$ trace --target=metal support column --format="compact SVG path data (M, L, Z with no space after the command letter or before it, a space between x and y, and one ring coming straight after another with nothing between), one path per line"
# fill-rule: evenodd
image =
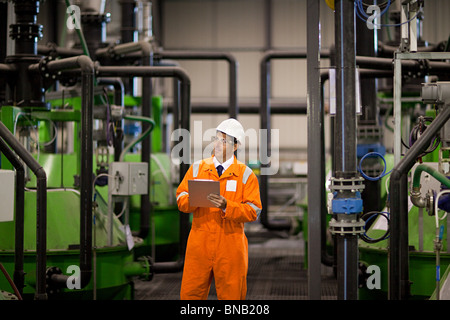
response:
M307 72L307 85L308 95L307 108L308 130L308 177L315 177L308 180L308 281L308 293L309 299L317 300L321 298L321 217L323 208L325 204L324 197L318 197L319 194L325 194L324 185L324 180L322 166L324 166L324 154L323 145L317 142L324 140L323 127L324 112L320 97L320 30L320 2L315 0L308 0L307 5Z

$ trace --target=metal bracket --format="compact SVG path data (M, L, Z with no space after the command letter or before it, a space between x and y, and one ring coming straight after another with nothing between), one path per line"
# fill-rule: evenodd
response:
M365 187L363 183L364 182L364 178L360 177L348 178L349 179L340 178L336 178L332 177L330 180L331 184L329 188L332 191L336 191L340 192L345 191L350 191L354 192L358 191L362 191Z
M348 235L358 235L364 233L364 229L365 223L363 220L354 220L348 221L344 220L338 221L335 218L331 219L329 223L330 231L333 235L339 235L343 236Z

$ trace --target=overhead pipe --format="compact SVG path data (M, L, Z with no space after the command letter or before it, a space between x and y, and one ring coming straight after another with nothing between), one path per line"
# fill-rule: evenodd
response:
M47 56L50 55L55 55L58 57L64 58L76 56L83 55L83 49L58 47L56 44L52 43L48 43L45 45L38 45L37 48L37 52L38 54Z
M271 103L271 114L285 115L300 114L306 115L307 111L307 106L306 102L295 102L291 103L287 102L279 102ZM198 103L193 102L191 107L193 115L195 113L199 114L203 113L208 114L225 114L229 113L229 105L224 103L205 102L205 103L198 102ZM254 103L250 102L246 103L244 102L239 104L239 114L260 114L260 104L257 102Z
M15 242L14 257L15 265L13 279L14 277L14 282L21 296L23 294L23 290L25 283L24 279L25 273L23 269L24 263L24 202L25 180L25 171L23 163L18 158L15 154L1 138L0 141L0 152L2 152L16 170L15 200Z
M238 63L236 59L232 54L224 52L193 51L171 50L169 51L163 50L154 52L154 60L159 61L163 59L184 60L223 60L229 64L229 89L228 106L221 109L220 113L228 113L230 117L237 118L241 111L238 104L237 85L237 77ZM201 106L195 109L193 106L192 112L196 112L200 113L203 111ZM123 57L124 59L135 58L137 54L130 54Z
M39 72L43 72L47 71L51 74L57 74L63 71L75 69L81 74L81 93L82 97L81 106L81 158L80 181L80 283L83 289L90 281L92 273L92 205L93 183L93 144L92 146L94 91L94 63L88 56L82 55L80 56L56 60L46 63L44 71L42 69L43 65L40 63L29 66L30 71Z
M182 68L176 67L153 67L149 66L135 67L125 67L119 66L115 67L101 66L96 66L96 73L98 76L139 77L169 77L176 78L180 81L181 87L181 111L180 128L189 131L190 127L190 79L187 74ZM180 256L178 260L174 262L156 262L152 267L153 272L157 273L168 272L177 272L183 270L185 253L189 231L189 216L185 214L180 214L179 224L180 232L180 238L179 242ZM189 168L189 163L180 162L180 183ZM181 152L189 152L189 141L183 141L184 146ZM179 113L177 109L175 112Z
M154 53L154 60L163 59L186 60L223 60L227 62L229 66L229 117L237 119L239 112L237 88L237 76L238 62L232 54L223 52L190 51L171 51L161 50Z
M47 300L46 285L46 259L47 241L46 242L47 231L47 177L44 169L36 160L15 137L4 124L0 121L0 136L4 141L17 155L31 170L35 175L37 180L36 209L36 283L35 300Z
M427 74L440 75L447 75L450 71L450 63L436 61L422 60L401 60L401 63L403 72L411 72ZM393 59L389 58L374 57L366 56L356 56L356 64L361 68L374 68L384 70L390 70L394 67L393 63Z
M378 41L378 46L380 54L385 55L394 56L392 55L400 49L398 48L400 47L387 44L380 41ZM442 44L432 44L434 45L423 46L417 47L417 52L436 52L440 51L441 45Z

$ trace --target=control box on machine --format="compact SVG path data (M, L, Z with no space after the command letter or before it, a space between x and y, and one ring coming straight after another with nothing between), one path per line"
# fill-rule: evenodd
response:
M112 162L109 167L109 174L112 181L110 185L110 191L112 195L119 195L124 196L146 194L148 193L148 163L132 162Z

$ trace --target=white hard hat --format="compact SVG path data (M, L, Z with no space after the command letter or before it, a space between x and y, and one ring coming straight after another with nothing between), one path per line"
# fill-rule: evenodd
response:
M231 118L230 118L223 121L217 126L216 130L224 133L235 138L240 144L243 141L245 136L243 127L240 122L235 119Z

